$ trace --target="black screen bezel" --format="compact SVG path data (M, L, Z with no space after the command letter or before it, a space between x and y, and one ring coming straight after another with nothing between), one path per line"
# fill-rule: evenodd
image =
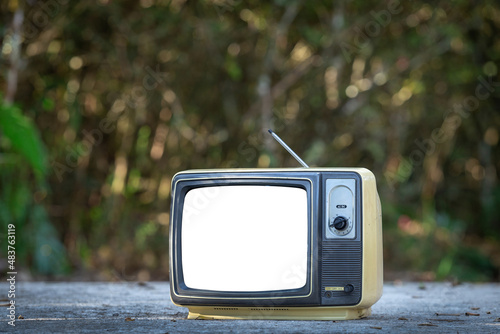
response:
M320 179L318 173L290 172L260 172L242 173L198 173L177 175L173 182L173 190L171 218L171 244L170 248L171 254L171 295L174 302L185 305L231 305L250 306L258 304L269 303L273 305L303 305L318 304L319 300L317 291L319 281L317 263L314 259L318 257L318 241L320 237L318 233L318 206ZM304 189L307 194L308 226L307 281L303 288L273 291L241 292L215 291L189 288L185 285L183 279L181 243L182 217L184 198L190 190L203 187L218 186L231 186L234 185L250 185L294 187Z

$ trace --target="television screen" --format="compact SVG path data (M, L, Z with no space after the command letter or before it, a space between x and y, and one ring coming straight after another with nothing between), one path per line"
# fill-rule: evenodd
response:
M226 186L210 186L191 189L185 194L182 216L181 241L182 267L184 282L187 288L215 291L236 291L240 292L277 291L302 288L306 284L308 272L307 267L308 245L308 195L306 190L298 187L259 185L230 185Z

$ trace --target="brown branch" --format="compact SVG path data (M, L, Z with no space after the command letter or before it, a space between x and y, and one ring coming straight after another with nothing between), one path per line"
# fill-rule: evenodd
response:
M264 67L262 72L259 77L257 87L257 92L260 98L258 103L254 104L250 109L248 113L252 113L254 107L256 110L260 105L261 115L261 126L264 130L270 127L272 116L272 110L274 99L272 95L271 82L271 73L273 69L275 56L277 51L277 42L283 39L287 34L290 25L297 15L299 9L300 1L295 1L288 6L279 22L274 35L269 41L268 48L264 61ZM265 140L265 146L272 152L274 145L274 141L270 140Z
M5 104L12 104L17 90L18 78L18 74L20 65L21 49L21 32L22 24L24 20L24 12L22 8L18 7L14 15L12 23L12 32L10 60L10 66L8 71L7 82L7 90L5 98Z
M322 59L317 55L309 57L300 63L287 74L276 84L272 87L271 91L271 95L274 100L281 96L294 84L303 76L309 71L310 67L314 65L318 61Z
M320 58L321 60L320 56L314 55L304 60L295 67L288 73L277 83L269 89L271 105L274 104L274 101L283 95L286 91L309 71L311 67L315 65ZM262 104L262 100L257 100L249 109L247 115L252 116L258 111Z

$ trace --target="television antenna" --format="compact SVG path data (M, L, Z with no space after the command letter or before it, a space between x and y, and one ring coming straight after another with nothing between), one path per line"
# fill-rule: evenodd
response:
M268 131L276 141L282 145L301 165L306 168L309 168L309 166L292 150L277 134L270 129Z

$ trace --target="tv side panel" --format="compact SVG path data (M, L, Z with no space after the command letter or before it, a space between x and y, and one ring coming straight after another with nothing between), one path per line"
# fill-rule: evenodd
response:
M363 207L364 217L363 224L364 232L363 247L364 251L363 260L363 292L362 299L357 307L363 307L370 306L377 302L381 297L383 288L383 255L382 224L382 215L380 199L377 191L375 175L370 171L366 169L360 169L360 174L363 180Z

